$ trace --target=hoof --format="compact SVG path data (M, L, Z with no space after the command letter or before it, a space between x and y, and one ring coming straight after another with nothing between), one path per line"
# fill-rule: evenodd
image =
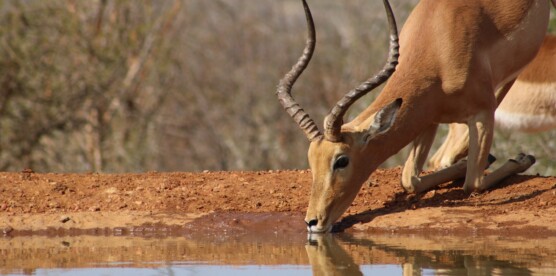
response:
M497 159L494 155L490 154L489 153L487 160L487 165L485 169L485 170L489 168Z
M472 196L476 191L477 190L472 187L469 187L464 185L463 189L465 194L470 195L468 196Z
M513 162L518 165L518 168L516 173L520 173L523 172L533 165L536 161L535 157L531 155L527 155L523 153L521 153L515 158L509 161Z
M407 192L405 193L413 194L411 193L416 193L416 188L420 186L421 181L419 177L413 176L412 175L410 182L411 183L403 183L403 180L402 183L402 188Z

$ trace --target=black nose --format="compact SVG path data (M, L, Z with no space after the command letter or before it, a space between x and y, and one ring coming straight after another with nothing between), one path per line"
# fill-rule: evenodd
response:
M313 219L307 222L306 223L308 227L314 226L318 224L318 220L317 219Z

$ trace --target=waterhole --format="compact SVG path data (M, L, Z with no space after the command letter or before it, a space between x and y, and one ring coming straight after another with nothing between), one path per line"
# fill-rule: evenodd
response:
M250 218L238 216L224 220L217 216L177 229L158 226L102 232L40 233L0 237L0 273L14 275L273 275L511 275L556 275L556 237L548 236L543 237L478 235L429 235L422 233L417 235L382 233L341 233L321 235L308 235L300 225L289 225L289 218L270 214L261 214ZM281 220L282 227L271 227L267 221Z

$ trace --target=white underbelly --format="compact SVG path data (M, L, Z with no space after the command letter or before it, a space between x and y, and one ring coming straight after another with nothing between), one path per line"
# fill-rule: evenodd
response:
M502 110L497 110L495 114L496 126L506 129L516 130L526 132L538 132L547 131L556 127L556 116L546 115L536 115L513 113L508 113Z
M497 126L504 128L528 132L537 132L549 130L556 127L556 83L534 83L519 81L519 79L510 90L496 111L495 116Z

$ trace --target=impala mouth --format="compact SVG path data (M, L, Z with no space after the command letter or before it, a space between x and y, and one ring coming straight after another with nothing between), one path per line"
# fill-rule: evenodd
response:
M330 232L330 231L332 227L330 226L324 226L326 227L320 226L308 226L307 229L309 233L313 234L326 233Z

